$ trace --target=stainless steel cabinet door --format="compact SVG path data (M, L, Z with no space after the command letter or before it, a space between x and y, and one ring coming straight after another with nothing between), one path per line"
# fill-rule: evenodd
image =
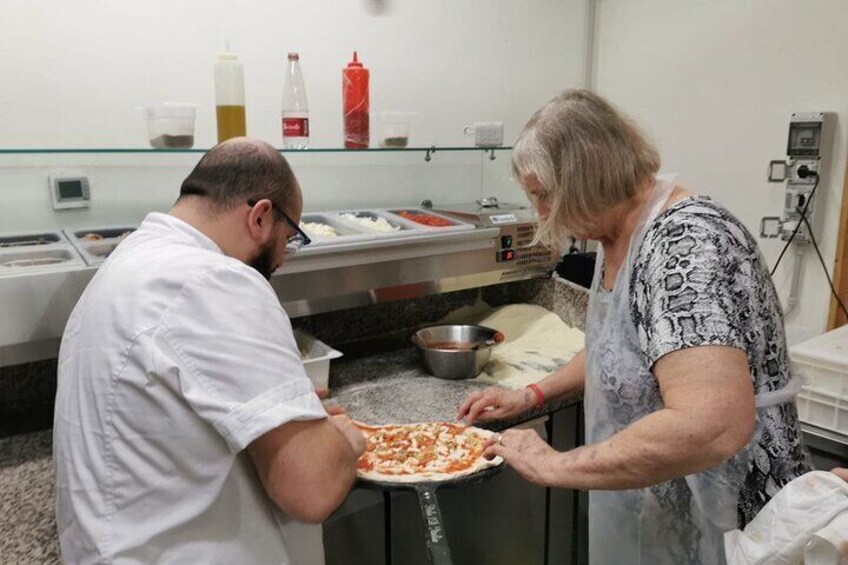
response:
M545 535L545 489L526 482L511 469L507 468L488 482L439 491L438 495L453 561L457 565L528 565L543 564ZM392 564L397 565L427 565L424 539L424 528L417 500L413 493L399 493L392 496Z

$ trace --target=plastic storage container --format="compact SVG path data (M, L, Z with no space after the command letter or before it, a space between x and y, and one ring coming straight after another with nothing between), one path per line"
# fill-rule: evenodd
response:
M357 52L354 52L352 60L342 72L343 115L344 121L344 144L347 149L361 149L368 148L370 140L369 87L370 73L358 59Z
M387 148L406 148L409 142L411 123L416 114L412 112L388 111L378 113L379 137L379 141L380 147Z
M244 77L243 66L235 53L225 52L220 54L214 66L216 112L218 143L234 137L246 136L246 123Z
M309 141L309 121L307 100L304 80L300 66L298 53L289 53L282 100L282 129L283 147L287 149L304 149L308 147Z
M306 373L315 388L328 388L330 362L334 359L340 358L343 354L311 336L302 332L295 331L295 338Z
M790 348L791 359L808 381L799 394L797 401L800 419L804 422L843 434L848 435L848 326L844 326Z
M152 147L159 149L167 149L190 148L194 146L194 138L196 113L195 106L191 104L164 103L145 108L145 116L148 132L149 142Z

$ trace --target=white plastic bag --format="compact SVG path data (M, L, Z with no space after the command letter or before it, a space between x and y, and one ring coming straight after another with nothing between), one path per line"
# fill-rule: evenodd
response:
M728 565L848 565L848 483L830 472L816 471L806 474L792 481L776 494L743 531L736 529L725 534L725 549Z

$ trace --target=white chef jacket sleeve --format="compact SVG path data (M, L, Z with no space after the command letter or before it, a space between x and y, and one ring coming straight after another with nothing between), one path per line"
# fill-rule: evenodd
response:
M304 370L289 319L280 305L269 283L248 265L229 263L207 271L188 282L161 320L157 341L167 357L176 361L180 393L196 414L211 425L223 436L232 452L239 452L261 435L290 421L321 419L327 415Z

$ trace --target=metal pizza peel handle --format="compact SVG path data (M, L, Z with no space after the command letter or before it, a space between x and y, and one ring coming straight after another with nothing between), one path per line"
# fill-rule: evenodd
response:
M452 560L444 526L436 494L436 483L418 483L413 486L419 502L426 531L426 544L428 551L428 561L433 565L452 565Z

